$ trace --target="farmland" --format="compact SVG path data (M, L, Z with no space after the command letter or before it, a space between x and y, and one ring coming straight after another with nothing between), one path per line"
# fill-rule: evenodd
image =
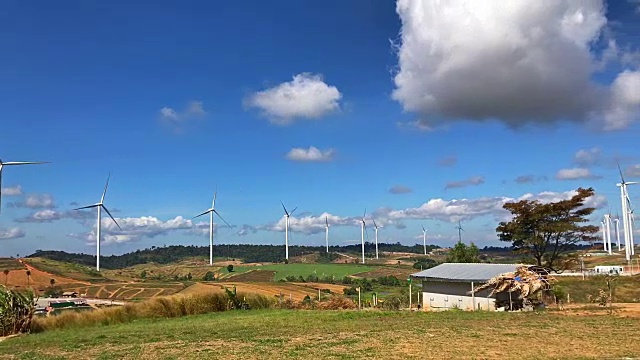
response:
M234 268L234 272L242 272L252 270L263 270L275 272L274 280L278 281L289 276L297 277L301 276L305 278L310 275L314 275L320 277L332 277L336 279L340 279L346 276L350 276L359 273L370 271L375 269L375 267L362 265L346 264L272 264L274 265L254 266L240 266Z
M615 346L611 346L610 334L624 328L634 327L638 319L599 315L568 316L552 313L512 313L462 312L424 313L413 312L256 310L247 312L226 312L170 319L140 320L125 324L56 330L0 341L0 356L9 359L117 358L124 359L190 358L235 359L260 358L337 358L359 359L382 358L396 359L413 358L527 358L534 359L583 358L613 358L636 357L640 354L640 344L632 337L617 337ZM525 339L535 339L534 343L527 343Z

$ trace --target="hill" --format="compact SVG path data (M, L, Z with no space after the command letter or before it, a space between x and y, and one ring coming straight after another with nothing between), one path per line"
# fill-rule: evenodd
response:
M120 269L146 263L167 264L189 259L208 259L209 251L208 246L190 246L177 245L162 247L153 247L120 255L101 256L100 260L102 269ZM256 245L240 244L238 245L214 245L213 252L230 260L241 259L246 263L278 263L284 261L284 245ZM95 263L95 255L69 253L62 251L46 250L38 250L26 258L41 258L77 264L92 267ZM322 246L289 246L291 260L299 258L303 255L318 254L314 260L318 262L333 262L334 258L326 255L326 248ZM379 251L384 252L401 252L419 254L423 252L423 245L406 246L399 243L393 244L379 244ZM347 246L329 246L330 253L361 254L361 245L349 245ZM435 245L428 245L428 251L440 248ZM366 243L366 248L372 251L372 243ZM373 253L368 253L369 258L373 257Z

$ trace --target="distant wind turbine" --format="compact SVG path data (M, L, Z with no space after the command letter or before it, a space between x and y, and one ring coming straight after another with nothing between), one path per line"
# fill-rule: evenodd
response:
M328 217L325 217L325 224L326 222L325 231L326 248L326 252L329 253L329 241L328 243L329 230Z
M111 214L104 204L105 196L109 185L110 173L109 175L106 184L99 203L78 208L74 209L75 210L87 209L92 208L97 208L97 214L96 237L96 270L100 272L100 252L101 230L101 211L103 208L122 232L122 229L115 219Z
M376 255L376 259L379 259L378 250L378 228L379 228L376 223L375 220L372 220L374 225L375 233L375 245Z
M2 197L2 171L5 166L13 166L26 165L43 164L50 163L48 162L3 162L0 158L0 210L1 212L1 207L2 201L1 203Z
M615 220L614 218L615 226L616 237L617 243L618 251L621 251L620 233L619 224L619 216L616 216Z
M289 220L290 216L294 213L297 208L296 206L290 213L289 213L286 208L282 201L281 200L281 204L284 210L285 214L285 253L287 261L289 258L289 248L288 250L289 242L289 237L288 233L289 227Z
M625 246L625 250L626 260L630 261L634 253L633 233L631 221L630 200L628 195L627 186L630 185L636 184L639 182L626 182L620 167L620 163L617 163L621 180L621 182L616 184L621 190L621 201L623 221L623 230Z
M460 220L458 222L458 226L455 228L458 229L459 237L459 242L463 242L461 240L461 232L465 230L462 228Z
M366 222L365 224L366 208L363 215L363 216L361 220L361 235L362 255L362 264L366 263L365 262L365 240Z
M426 236L427 230L421 225L423 233L423 241L424 255L427 255L426 240Z
M209 230L210 250L210 265L213 265L213 216L214 212L230 229L231 226L218 212L215 208L215 203L217 196L217 189L216 191L212 202L212 206L211 208L196 216L192 218L194 219L204 215L209 214L210 216Z

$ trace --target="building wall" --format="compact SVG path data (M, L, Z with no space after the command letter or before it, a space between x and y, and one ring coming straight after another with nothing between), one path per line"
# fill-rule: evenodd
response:
M457 308L465 310L495 310L495 299L488 296L489 290L482 291L472 296L467 292L472 289L471 282L449 282L431 281L423 280L423 296L422 303L423 309L430 311L449 310L447 309ZM474 283L475 288L481 283Z

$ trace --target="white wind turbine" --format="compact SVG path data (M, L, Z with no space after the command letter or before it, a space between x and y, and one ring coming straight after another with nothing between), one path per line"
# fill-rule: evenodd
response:
M361 220L361 236L362 256L362 264L365 264L365 240L366 222L365 224L366 208L363 215L363 216Z
M623 233L624 237L625 249L626 260L629 261L636 251L634 251L633 234L631 220L630 204L630 200L628 195L627 186L630 185L636 184L639 182L626 182L624 179L619 163L618 162L618 167L621 179L621 182L616 184L621 190L621 199L623 222Z
M215 203L217 196L217 189L216 191L212 202L212 206L211 208L196 216L192 218L194 219L204 215L209 214L210 216L209 230L210 250L210 265L213 265L213 216L214 212L230 229L231 227L229 224L218 212L215 208Z
M11 166L28 165L41 164L45 164L49 162L3 162L0 158L0 212L1 210L2 190L2 171L5 166Z
M619 216L616 216L615 220L614 218L615 226L616 238L618 251L621 251L620 231L619 226Z
M424 255L427 255L426 240L426 236L427 230L421 225L423 233L423 243Z
M605 231L606 237L605 235L606 246L605 251L608 251L609 255L612 255L612 251L611 230L611 224L612 222L610 213L604 215L604 221Z
M284 210L285 214L285 253L287 261L289 258L289 248L288 250L289 242L289 237L288 233L289 227L289 220L290 216L294 213L297 208L296 206L291 212L288 212L285 206L281 200L281 204Z
M325 232L326 248L326 252L329 253L329 241L328 243L329 229L328 218L326 215L325 220L325 224L326 222L325 228Z
M92 208L97 208L97 214L96 237L96 270L100 272L100 252L101 230L101 211L103 208L122 232L122 229L115 219L111 214L104 204L104 201L108 186L110 177L110 173L109 175L106 184L99 203L78 208L74 209L75 210L87 209Z
M378 230L379 228L376 223L375 220L372 220L374 225L375 233L375 243L376 259L379 259L378 250Z

